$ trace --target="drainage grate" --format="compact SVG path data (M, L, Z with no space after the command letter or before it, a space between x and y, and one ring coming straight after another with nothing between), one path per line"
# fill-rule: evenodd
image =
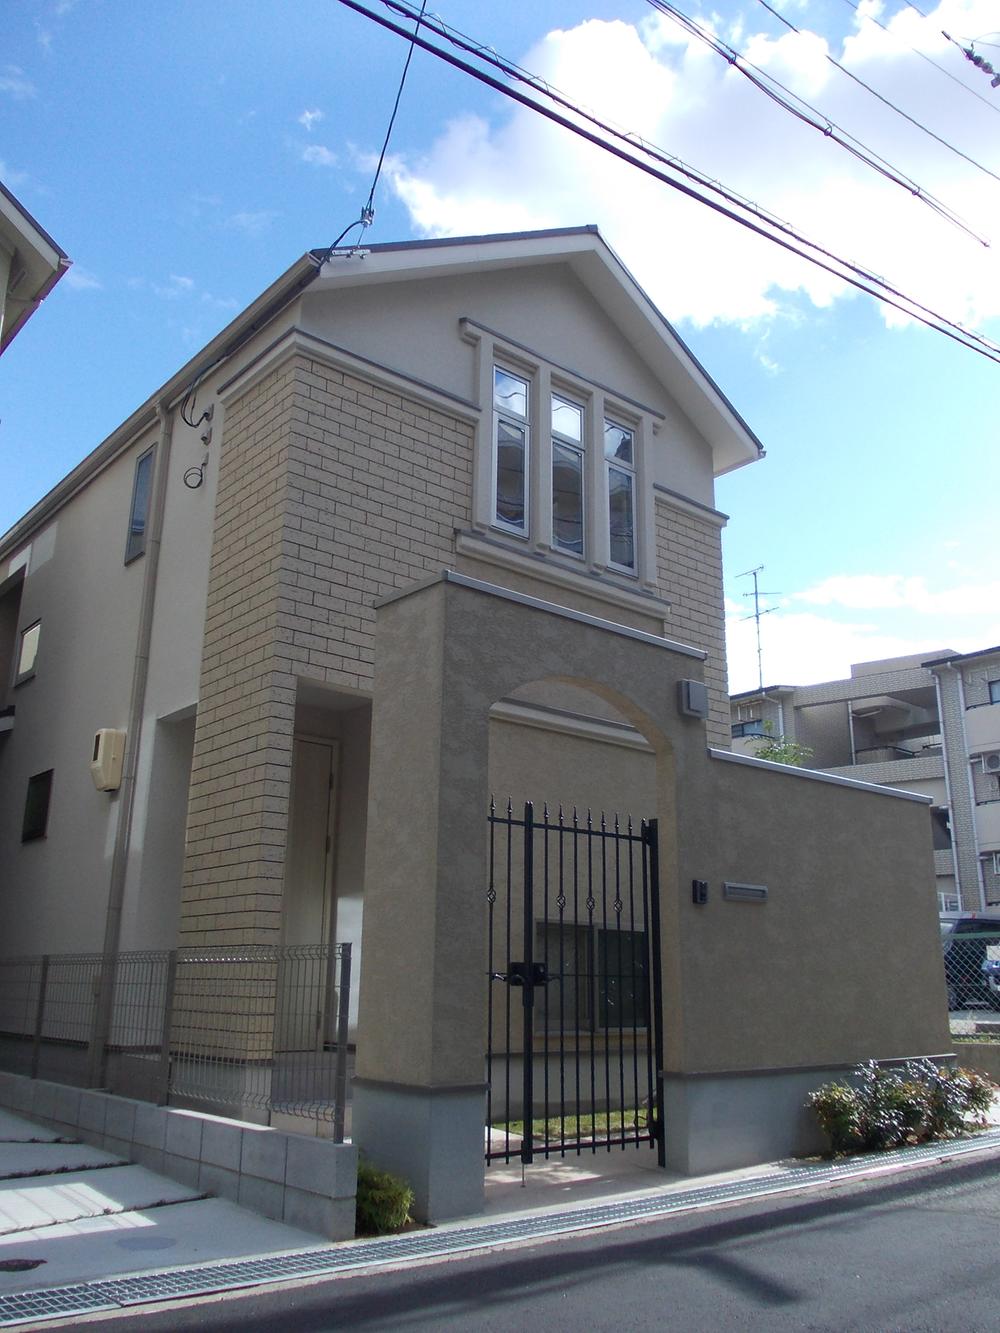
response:
M970 1140L903 1149L824 1166L808 1165L732 1182L664 1192L612 1202L465 1226L449 1227L262 1258L238 1260L0 1296L0 1326L120 1309L167 1299L179 1299L304 1277L331 1275L353 1269L398 1263L407 1259L428 1258L661 1216L701 1207L748 1200L871 1174L872 1170L951 1158L986 1148L1000 1147L1000 1131L991 1131Z

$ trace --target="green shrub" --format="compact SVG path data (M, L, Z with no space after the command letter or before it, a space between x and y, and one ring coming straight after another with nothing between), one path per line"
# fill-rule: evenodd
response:
M901 1072L881 1068L872 1060L853 1070L854 1084L828 1083L807 1098L829 1140L831 1155L854 1152L888 1150L906 1144L956 1136L967 1131L970 1124L981 1124L997 1090L991 1080L973 1070L938 1068L927 1060L909 1063Z
M360 1159L358 1167L358 1175L356 1205L356 1232L360 1235L378 1235L400 1231L410 1220L409 1212L414 1200L413 1191L405 1181L389 1173L378 1169L365 1159Z

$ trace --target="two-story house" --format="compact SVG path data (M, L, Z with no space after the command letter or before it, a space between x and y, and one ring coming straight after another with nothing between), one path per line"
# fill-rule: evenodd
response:
M729 750L720 533L713 478L760 457L757 438L596 232L595 228L384 245L304 255L0 539L0 650L11 722L0 738L0 939L7 956L225 947L234 967L246 947L363 943L354 1113L363 1148L412 1179L424 1217L473 1211L482 1189L487 990L508 983L570 910L566 894L543 884L533 917L526 882L558 862L559 828L507 898L507 919L524 918L507 956L487 966L488 796L657 819L662 915L637 930L619 923L651 881L597 850L603 920L587 887L575 902L605 973L600 994L569 991L576 1049L610 1047L611 1008L647 1023L639 976L624 984L624 955L648 948L662 968L662 1056L637 1036L667 1114L666 1161L684 1171L764 1160L810 1140L802 1104L808 1088L855 1059L941 1052L947 1039L937 924L918 904L933 875L924 798L750 760ZM194 1033L216 1068L240 1077L277 1050L282 984L260 980L252 998L185 982L183 1015L149 1051L165 1066ZM104 970L90 1043L100 1056L110 1019ZM899 911L917 920L908 951L889 949ZM865 920L849 951L827 949L841 922ZM65 1001L65 1023L95 1001ZM585 846L609 846L599 823ZM871 1002L884 986L894 1005Z

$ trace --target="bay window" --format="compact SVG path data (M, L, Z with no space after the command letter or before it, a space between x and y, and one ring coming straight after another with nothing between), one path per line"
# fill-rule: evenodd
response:
M599 578L603 574L624 575L649 590L655 586L655 548L650 538L652 503L644 487L644 443L657 427L653 411L579 375L535 357L521 345L498 346L491 332L465 321L466 336L483 348L480 384L489 413L483 413L479 461L475 476L474 526L519 540L507 546L512 559L538 561L550 556L549 576Z

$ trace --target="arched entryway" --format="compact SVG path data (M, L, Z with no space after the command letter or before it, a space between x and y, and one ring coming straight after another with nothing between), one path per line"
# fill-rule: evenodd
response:
M488 860L489 736L491 707L533 681L554 681L591 690L639 732L653 751L661 877L672 884L676 878L676 786L679 766L705 762L704 726L678 709L678 681L701 676L701 653L657 637L457 575L446 574L432 584L403 594L380 607L377 638L366 884L366 954L361 983L358 1076L355 1083L355 1133L361 1149L411 1179L421 1215L431 1218L475 1212L482 1200L487 1014L485 970L489 904L479 889ZM676 894L670 893L660 919L660 946L671 939ZM663 1012L670 1013L671 969L667 960Z

